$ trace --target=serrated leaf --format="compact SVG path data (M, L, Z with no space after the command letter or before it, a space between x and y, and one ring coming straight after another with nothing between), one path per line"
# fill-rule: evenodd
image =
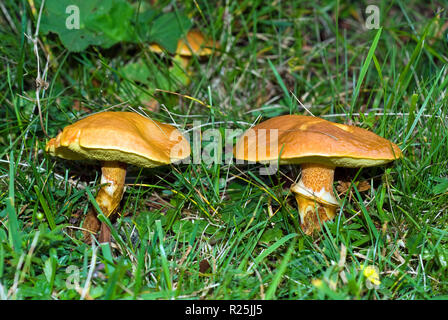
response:
M40 27L40 31L44 33L53 32L59 35L62 43L68 50L77 52L85 49L90 45L98 45L107 48L120 41L130 40L134 38L134 29L131 24L134 11L131 5L123 0L47 0L43 10ZM79 15L79 27L73 24L73 19L77 19L75 15Z

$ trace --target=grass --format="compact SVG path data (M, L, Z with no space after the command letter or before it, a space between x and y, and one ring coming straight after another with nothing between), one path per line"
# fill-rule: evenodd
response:
M55 35L38 36L42 73L48 52L51 56L47 76L48 88L40 92L42 119L49 136L54 137L63 127L88 114L105 110L137 110L163 122L174 123L188 132L193 142L196 130L216 129L224 135L226 128L245 130L253 123L281 114L312 114L336 122L353 124L370 130L398 144L405 157L387 166L359 169L336 169L335 186L342 204L335 220L324 225L322 233L314 238L304 235L298 226L297 208L288 188L300 172L295 166L283 166L272 176L259 175L260 164L236 164L227 154L226 162L177 165L155 169L129 168L119 217L112 224L113 246L82 243L79 225L93 201L99 184L98 165L51 158L43 151L47 139L41 127L35 100L37 66L32 43L23 33L32 34L37 17L26 0L3 2L0 15L0 58L2 62L0 89L0 298L15 299L400 299L448 298L448 240L447 219L448 202L447 55L446 2L379 1L381 29L365 29L366 4L328 1L306 2L221 1L213 7L208 1L181 2L162 1L157 5L170 11L183 10L192 18L193 26L221 42L221 53L206 61L192 61L195 73L189 86L157 88L178 93L152 92L118 71L124 64L141 58L174 82L161 66L173 58L160 58L144 50L145 44L120 43L107 50L93 47L79 53L67 52ZM375 266L382 284L372 288L363 271L366 266ZM160 103L160 109L152 113L139 93L146 90ZM198 158L214 139L202 137L200 150L194 149L192 157ZM227 137L222 146L236 142L235 138Z

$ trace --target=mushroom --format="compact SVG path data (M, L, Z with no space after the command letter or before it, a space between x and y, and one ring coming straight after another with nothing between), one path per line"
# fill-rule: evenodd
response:
M186 35L185 39L182 38L178 40L178 42L174 60L178 62L181 67L186 71L192 56L196 56L201 58L212 55L215 49L219 48L219 44L210 39L206 37L198 30L190 30ZM162 53L164 50L156 43L154 43L149 46L150 51L157 53ZM190 77L191 72L186 72Z
M237 142L234 152L236 159L266 163L278 162L280 164L301 164L301 177L299 182L292 185L291 190L295 196L301 221L301 227L305 234L310 235L320 229L320 223L331 220L335 217L339 203L333 192L333 183L335 167L365 167L381 165L400 158L402 154L398 146L391 142L367 130L355 126L336 123L316 117L296 115L286 115L273 118L263 122L246 131Z
M190 153L190 144L175 127L152 120L136 113L128 112L103 112L89 116L66 127L56 137L49 140L46 146L46 151L51 155L70 160L97 160L101 162L101 187L96 197L96 201L103 214L108 218L116 212L123 195L127 164L148 168L156 167L172 163L188 157ZM84 237L87 242L90 238L89 233L95 233L101 228L99 242L110 242L110 231L106 224L99 221L94 210L90 210L83 223L84 230Z

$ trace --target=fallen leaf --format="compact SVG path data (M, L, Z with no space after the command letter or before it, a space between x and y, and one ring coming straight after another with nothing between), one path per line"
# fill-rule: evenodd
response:
M206 259L202 259L204 260L200 261L199 266L199 272L201 273L205 273L210 269L210 265L208 261Z

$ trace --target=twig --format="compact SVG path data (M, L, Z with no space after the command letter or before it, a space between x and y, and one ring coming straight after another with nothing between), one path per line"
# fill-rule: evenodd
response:
M49 62L49 55L47 55L46 64L41 78L40 62L40 58L38 50L38 37L40 24L43 8L45 4L45 0L42 0L37 20L36 29L33 37L31 37L25 34L25 35L33 44L34 53L36 57L37 63L37 76L35 81L36 83L36 104L31 115L31 118L34 112L34 109L37 106L38 109L40 122L42 130L47 137L50 138L46 131L43 121L40 100L40 92L42 89L42 94L44 97L45 91L48 87L48 83L45 81L47 73ZM24 137L25 141L29 131L28 129Z
M93 240L92 242L92 257L88 275L84 286L81 292L81 298L79 299L83 300L88 296L90 289L90 285L92 276L95 269L95 266L97 254L96 254L98 246L97 248L95 245Z
M0 2L0 7L6 19L10 25L13 30L17 33L17 29L8 12L8 10L7 10L2 2Z

